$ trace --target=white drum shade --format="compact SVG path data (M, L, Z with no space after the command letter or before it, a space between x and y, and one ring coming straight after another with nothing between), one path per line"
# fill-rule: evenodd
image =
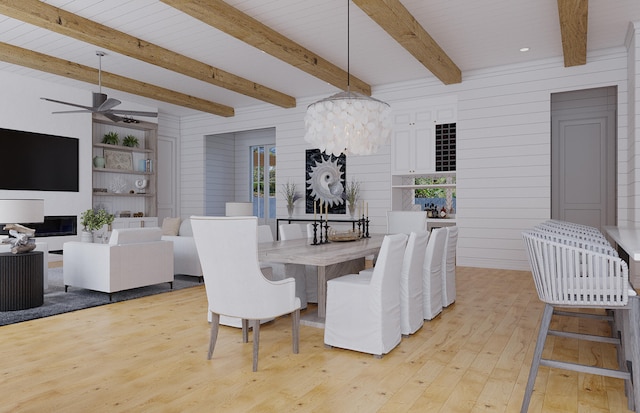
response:
M35 223L44 221L44 199L0 199L0 223L8 224L17 223Z

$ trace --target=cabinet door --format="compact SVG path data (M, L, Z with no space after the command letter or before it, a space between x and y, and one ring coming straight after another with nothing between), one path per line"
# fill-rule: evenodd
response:
M394 141L392 151L393 160L392 165L393 173L400 174L404 174L411 173L411 171L414 167L414 157L411 156L413 140L411 129L407 128L403 130L394 130Z
M412 154L414 158L414 167L412 173L419 174L430 173L435 171L435 148L434 125L426 122L418 123L417 121L412 134L414 145L414 150Z

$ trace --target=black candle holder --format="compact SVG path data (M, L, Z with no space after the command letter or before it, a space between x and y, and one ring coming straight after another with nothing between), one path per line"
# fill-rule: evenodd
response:
M313 229L313 240L312 245L318 245L317 231L318 223L314 220L313 225L312 223Z

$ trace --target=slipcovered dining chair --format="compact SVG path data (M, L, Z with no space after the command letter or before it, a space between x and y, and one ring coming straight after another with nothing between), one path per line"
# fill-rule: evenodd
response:
M441 313L443 308L442 294L443 276L443 260L446 243L447 232L447 228L434 228L431 232L426 250L423 272L423 316L425 320L431 320Z
M426 247L428 242L429 234L427 231L410 232L405 250L400 278L401 306L401 331L404 337L414 333L421 328L424 322L423 311L423 271Z
M425 211L387 211L387 234L403 233L408 235L412 232L427 231L427 222L426 220L427 216Z
M207 359L211 359L217 339L220 315L242 318L243 342L248 342L248 321L252 323L253 335L253 371L257 371L260 328L260 320L292 314L292 344L294 353L298 353L299 343L299 330L300 302L295 293L295 280L289 279L278 281L269 281L261 273L257 256L257 217L210 217L192 216L191 221L196 245L202 266L208 303L208 309L212 316L210 341Z
M455 278L456 272L456 254L458 234L458 226L446 226L447 235L443 259L442 276L442 301L443 307L447 307L456 301L456 282Z
M305 265L299 264L284 264L284 269L286 277L293 277L296 281L296 295L301 299L301 308L303 309L307 308L307 287L306 278L307 278ZM279 229L280 239L284 241L298 239L307 238L307 230L306 225L297 224L280 224Z
M538 297L545 305L540 325L532 362L520 412L527 412L538 371L540 365L574 371L624 379L626 388L631 388L631 376L623 365L618 369L611 369L552 359L543 359L542 355L547 335L616 344L617 349L621 349L621 340L617 337L596 336L580 333L550 330L550 325L553 315L596 318L612 322L613 317L607 314L598 315L591 312L587 314L581 313L580 309L628 310L628 296L635 293L629 284L627 263L615 255L598 251L603 245L591 244L578 247L574 244L583 240L567 238L553 240L548 233L537 230L530 230L522 233L524 243ZM568 312L555 307L578 309Z
M332 279L327 282L327 297L324 341L327 346L347 349L372 354L378 357L388 353L401 342L400 313L400 274L407 238L406 234L385 235L374 270L370 275L358 274L351 274Z

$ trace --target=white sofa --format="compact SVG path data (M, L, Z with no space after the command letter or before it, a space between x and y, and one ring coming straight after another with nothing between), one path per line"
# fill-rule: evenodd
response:
M94 290L109 293L167 282L172 288L174 279L173 268L173 243L161 239L162 229L157 228L138 228L114 229L111 235L109 244L102 244L75 242L66 242L63 247L63 272L65 291L69 286Z
M194 276L202 278L203 274L196 247L191 226L190 219L183 219L180 224L178 235L162 235L162 240L173 242L173 270L174 274L178 274Z

